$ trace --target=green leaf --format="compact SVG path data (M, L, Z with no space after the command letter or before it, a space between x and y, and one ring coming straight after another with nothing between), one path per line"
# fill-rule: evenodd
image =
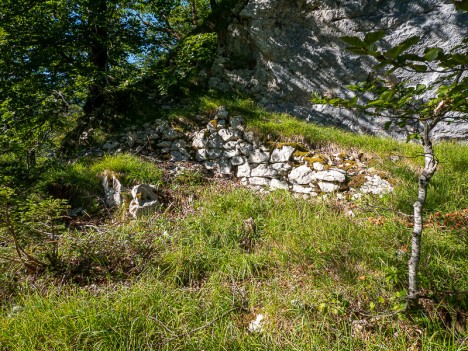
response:
M388 101L393 97L394 93L392 90L389 90L384 92L380 95L380 99L384 101Z
M416 88L414 92L416 94L420 94L420 93L425 91L426 89L426 85L422 84L417 84Z
M438 48L428 48L425 50L424 57L427 61L434 61L439 55L439 54L443 52L442 49Z
M365 43L369 45L374 43L381 39L385 36L385 31L381 30L380 31L368 33L365 37L364 40Z
M415 71L420 72L426 72L428 68L426 65L415 65L417 64L409 66L415 70Z
M413 36L403 41L403 42L384 53L385 56L388 57L395 59L402 53L419 42L420 38L419 36Z
M353 46L357 47L361 47L365 44L364 43L359 37L345 36L344 36L340 38L346 43Z

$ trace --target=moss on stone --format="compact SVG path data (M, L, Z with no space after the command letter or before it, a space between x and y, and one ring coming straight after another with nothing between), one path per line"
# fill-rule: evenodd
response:
M367 180L366 176L363 174L359 174L351 179L351 180L348 184L349 187L354 188L358 188L362 186Z

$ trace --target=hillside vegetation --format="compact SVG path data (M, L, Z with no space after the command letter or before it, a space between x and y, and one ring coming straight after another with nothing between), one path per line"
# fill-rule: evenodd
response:
M45 258L52 246L57 260L42 270L30 270L15 259L14 247L7 239L9 228L2 226L0 292L2 300L0 316L0 350L448 350L467 350L468 282L468 145L443 141L435 146L441 165L430 186L423 240L421 268L422 309L413 315L400 314L405 304L408 259L411 236L411 210L417 187L416 178L422 164L419 145L390 139L359 135L304 122L287 115L269 114L247 99L206 95L192 100L190 105L165 111L146 118L164 117L175 123L194 120L196 114L208 121L218 106L225 105L230 112L244 116L251 131L278 141L291 141L334 150L356 150L367 155L370 166L388 173L396 191L382 197L367 197L346 204L333 195L304 200L284 191L261 193L243 186L235 179L206 177L194 170L169 178L163 165L137 155L117 154L100 157L82 157L69 162L58 162L47 169L32 187L32 202L39 203L50 196L69 200L59 206L83 207L88 210L76 217L60 217L55 245L42 242L31 245L30 254ZM115 172L127 186L144 182L157 185L166 200L160 212L132 220L123 208L107 210L101 202L100 176L104 170ZM31 205L17 223L48 222L43 215L53 206L41 210Z

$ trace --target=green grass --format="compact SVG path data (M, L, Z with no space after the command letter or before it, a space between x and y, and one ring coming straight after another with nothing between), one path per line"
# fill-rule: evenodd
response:
M316 146L336 145L345 149L354 148L373 155L372 165L390 172L397 192L382 198L369 198L358 202L354 217L346 216L347 208L341 203L333 200L304 201L282 191L262 195L221 182L203 183L198 174L185 174L174 182L172 191L195 197L190 213L169 212L82 232L70 230L62 240L60 252L65 266L62 275L19 280L18 290L2 307L0 314L0 349L11 350L391 350L468 350L466 329L455 329L455 323L446 322L447 316L467 315L468 261L468 238L466 232L451 226L430 225L424 230L420 280L425 293L438 293L438 301L424 300L424 308L410 318L404 315L370 318L400 309L404 303L411 232L404 218L394 210L410 213L416 192L417 169L421 160L411 158L393 162L387 157L391 153L411 156L420 152L416 144L402 144L388 139L359 136L334 129L314 126L285 115L269 115L246 100L226 100L207 98L198 102L197 108L209 114L221 103L246 116L250 127L281 140L294 139ZM436 145L441 164L429 191L427 216L439 211L443 214L468 208L468 170L464 166L468 161L468 146L445 142ZM125 161L110 158L75 167L74 174L85 181L106 169L122 174L126 182L140 181L157 182L161 175L149 165L142 168L139 159L124 155ZM248 324L259 312L266 316L262 333L249 333ZM256 229L251 231L242 223L249 218L254 218ZM12 281L15 275L9 269L6 281ZM381 216L378 225L368 218Z

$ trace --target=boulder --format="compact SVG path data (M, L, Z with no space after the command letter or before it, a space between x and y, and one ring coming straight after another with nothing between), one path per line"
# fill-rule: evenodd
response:
M270 183L270 179L261 177L250 177L249 179L249 183L250 185L263 186L268 186Z
M273 190L289 190L289 184L285 181L277 179L272 179L270 183L270 188Z
M259 177L274 178L278 176L278 172L269 165L267 164L259 164L259 165L251 170L251 176L254 177Z
M254 149L252 153L249 156L249 162L252 163L265 163L269 161L270 157L269 153L261 150L259 149Z
M318 182L318 186L322 192L330 193L339 190L340 186L336 184L328 182Z
M147 184L141 184L134 187L131 192L133 199L130 203L129 208L129 212L134 218L138 218L142 215L150 214L156 211L161 205L158 198L157 193L157 189L155 186Z
M245 177L250 177L251 171L250 165L247 162L243 164L238 166L237 172L236 176L240 178Z

